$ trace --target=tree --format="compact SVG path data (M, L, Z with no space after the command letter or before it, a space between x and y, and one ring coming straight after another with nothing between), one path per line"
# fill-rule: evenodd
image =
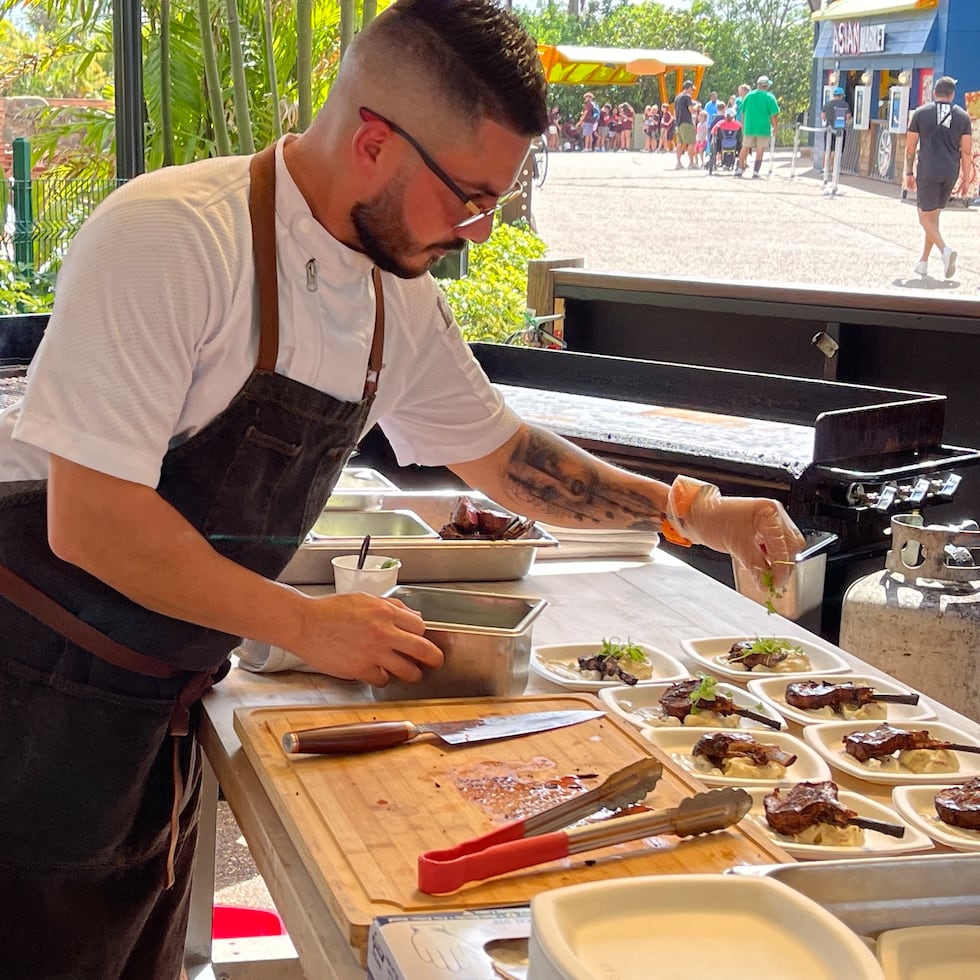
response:
M341 55L341 14L349 37L391 0L299 0L143 0L144 95L147 113L145 152L147 170L219 154L251 152L254 146L268 144L286 129L305 128L335 78ZM99 96L111 99L112 37L112 0L21 0L31 24L57 25L57 32L38 29L24 42L27 53L23 58L6 43L0 60L0 83L13 76L21 92L36 74L26 57L33 54L44 73L40 94L75 96L95 65L104 65ZM113 157L113 129L95 119L70 123L80 132L89 160L80 157L78 167L96 168ZM65 134L53 119L48 135L35 143L41 154ZM14 0L0 0L0 16L17 6ZM63 92L48 81L56 75L65 81Z
M667 49L692 49L708 55L715 64L706 70L700 94L716 91L725 99L743 82L752 84L760 74L772 76L784 119L791 120L807 106L813 41L809 0L694 0L689 9L680 10L655 2L633 4L624 0L601 0L590 5L586 14L577 15L552 0L547 0L532 9L517 11L528 29L541 43ZM600 99L611 103L626 102L638 107L661 100L658 79L645 76L634 86L602 86ZM554 85L548 99L559 106L564 118L577 117L586 86Z

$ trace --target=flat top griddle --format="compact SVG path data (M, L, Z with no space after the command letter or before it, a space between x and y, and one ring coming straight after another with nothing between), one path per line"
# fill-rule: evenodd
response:
M655 405L502 384L497 385L508 405L523 418L569 438L646 449L687 456L749 465L760 473L785 481L787 477L798 478L813 461L815 429L811 426L772 420L721 414L664 405Z

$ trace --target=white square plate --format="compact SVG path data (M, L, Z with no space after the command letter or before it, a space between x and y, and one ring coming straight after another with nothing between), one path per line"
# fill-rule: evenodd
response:
M534 646L530 656L530 667L539 676L564 688L575 691L597 691L623 685L621 679L593 680L582 677L577 669L578 658L595 654L600 650L602 644L601 640L593 642ZM644 685L683 680L690 674L677 659L656 648L643 643L637 643L650 662L653 674L650 679L639 681L637 685Z
M834 715L830 708L809 711L789 705L785 700L785 685L801 678L787 678L781 676L770 676L747 681L747 688L757 698L786 718L804 725L843 720L840 715ZM870 686L880 694L898 694L919 693L913 689L894 680L862 675L849 674L845 677L832 675L826 679L832 683L852 683L858 686ZM936 718L929 701L920 693L918 705L884 703L880 704L887 711L884 719L890 722Z
M892 809L856 793L841 790L838 795L839 801L862 817L905 826L905 835L901 838L895 838L885 834L864 829L864 844L856 847L806 844L795 841L774 831L767 822L762 800L772 789L753 788L747 790L753 801L753 805L746 819L752 822L768 837L793 856L803 860L821 860L882 857L933 849L933 844L929 836L911 825Z
M814 750L792 735L774 731L752 732L753 736L762 744L777 745L781 750L798 755L797 761L787 768L785 776L779 779L764 779L733 777L704 771L697 766L691 751L702 734L720 731L716 728L661 727L657 728L646 727L641 730L641 734L688 772L705 784L711 786L770 787L777 785L785 786L802 781L830 780L831 776L828 766Z
M887 980L975 980L980 974L980 925L936 925L915 927L885 931L877 937L877 955Z
M882 980L883 975L874 955L854 933L822 906L774 878L697 874L681 874L608 879L544 891L533 898L528 976L540 980L601 977L605 980L689 980L693 977L723 977L727 980L755 980L791 977L795 980Z
M677 719L665 718L659 702L663 694L674 682L661 682L636 687L624 685L601 689L598 696L615 714L636 727L682 727ZM752 710L782 725L782 718L773 708L739 688L725 683L717 683L716 692L731 698L736 707ZM727 725L705 722L703 713L688 715L683 727L725 727L767 731L772 729L758 721L736 715L730 716L733 724Z
M935 796L943 787L937 785L925 786L912 786L905 785L893 787L892 800L895 807L909 823L926 833L936 841L958 851L969 852L980 852L980 831L955 827L945 823L939 818L934 805Z
M711 674L723 676L727 679L745 683L752 679L772 676L781 677L793 677L845 673L851 669L847 662L839 655L829 648L812 641L789 636L772 638L785 641L801 648L810 660L811 667L810 671L787 672L754 670L750 672L732 665L726 658L733 644L754 637L742 636L708 637L683 640L682 645L688 655Z
M959 771L947 773L916 773L909 771L889 771L867 767L845 751L842 740L849 732L874 730L881 723L876 721L850 722L844 721L805 726L803 731L804 739L831 765L844 772L870 782L893 785L906 784L945 784L956 783L980 774L980 754L954 752L959 766ZM931 737L980 747L980 738L954 727L936 721L904 722L889 722L894 727L909 731L927 730Z

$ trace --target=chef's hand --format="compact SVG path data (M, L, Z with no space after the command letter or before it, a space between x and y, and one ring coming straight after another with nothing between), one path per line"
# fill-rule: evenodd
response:
M716 486L686 477L678 477L672 486L668 499L668 518L676 529L691 541L731 555L742 565L758 575L769 570L773 576L773 587L778 588L785 584L791 574L796 554L805 546L804 538L778 501L766 498L723 496Z
M422 679L421 666L440 667L443 661L443 652L424 636L425 624L420 615L399 600L374 597L359 592L332 596L310 597L299 649L291 647L291 651L322 672L339 678L355 680L378 687L385 687L391 678L413 683Z

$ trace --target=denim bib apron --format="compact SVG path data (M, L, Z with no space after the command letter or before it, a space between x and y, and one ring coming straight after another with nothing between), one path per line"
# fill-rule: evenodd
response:
M227 671L228 657L241 638L154 613L53 554L47 544L45 481L0 483L0 853L0 976L7 980L54 978L174 980L182 962L199 800L199 756L194 734L200 696ZM317 519L366 422L382 364L384 321L380 273L374 269L375 328L362 401L344 402L275 372L279 336L275 227L275 146L252 157L249 198L261 328L257 366L229 406L194 437L165 454L158 491L224 556L270 579L279 575Z

